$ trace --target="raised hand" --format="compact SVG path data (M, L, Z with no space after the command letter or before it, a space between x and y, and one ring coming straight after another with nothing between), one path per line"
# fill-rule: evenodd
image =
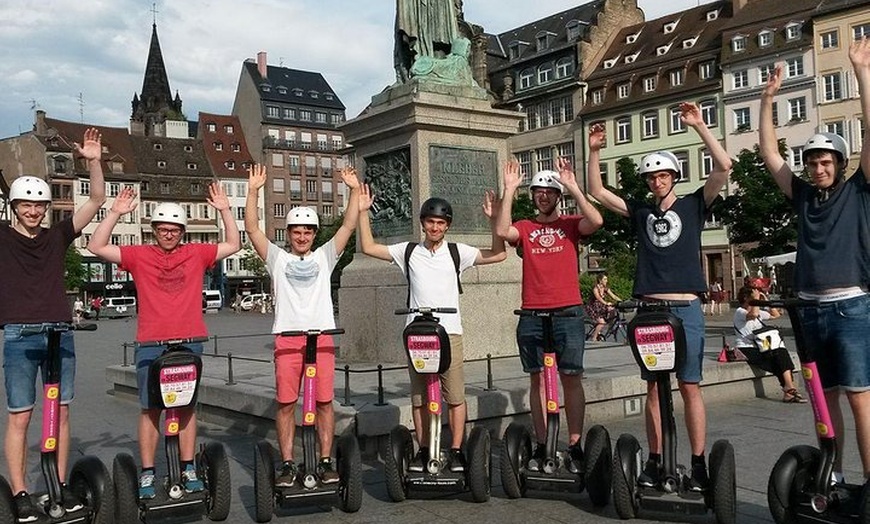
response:
M600 123L597 123L590 126L588 141L590 149L596 151L604 147L606 140L606 133L604 124Z
M359 213L367 212L372 207L373 203L374 197L368 184L361 184L359 193L358 197L359 207Z
M78 143L74 143L77 153L88 160L100 160L102 152L101 139L101 133L95 128L89 128L85 130L83 138L83 146Z
M138 206L138 202L134 202L136 194L132 188L128 186L122 188L112 204L111 211L118 213L120 216L131 212Z
M486 190L484 196L482 207L483 212L486 217L491 220L495 219L500 209L501 202L494 191L490 190Z
M571 163L569 159L562 157L558 157L555 161L556 170L559 174L560 180L563 186L568 187L577 186L576 177Z
M870 39L866 37L856 40L850 45L849 52L849 57L855 70L862 69L870 69Z
M351 166L346 166L340 169L340 175L343 181L351 190L356 189L360 187L360 182L357 173L356 169Z
M782 76L783 72L782 65L777 65L769 75L766 83L762 92L763 95L773 97L780 89L782 82Z
M680 120L686 125L694 127L705 125L704 121L697 104L690 102L684 102L680 104Z
M249 178L248 183L248 191L257 191L265 185L266 181L266 166L259 164L255 164L248 169Z
M230 208L230 204L221 184L214 182L209 185L209 195L207 199L208 203L218 211L222 211Z
M515 158L505 163L503 171L503 181L505 190L511 189L515 191L521 185L522 177L519 167L519 163Z

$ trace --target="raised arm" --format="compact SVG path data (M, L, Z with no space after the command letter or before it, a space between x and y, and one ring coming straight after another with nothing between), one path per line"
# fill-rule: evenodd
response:
M89 172L90 186L89 199L77 209L73 216L73 227L77 233L82 231L93 219L106 200L105 182L101 164L101 157L102 149L100 132L95 128L88 128L84 133L82 146L75 142L76 152L86 160Z
M392 257L387 246L375 242L373 236L369 218L369 210L371 209L373 201L373 196L368 185L364 183L360 188L358 195L359 233L360 245L363 253L369 256L386 261L392 261Z
M356 170L350 166L345 166L340 171L340 175L343 181L351 190L349 197L348 204L344 214L343 222L336 232L333 238L336 251L336 255L340 255L344 250L351 236L356 229L359 219L359 201L358 197L360 185Z
M859 88L862 112L862 119L865 124L870 122L870 39L865 37L855 41L850 45L849 56L854 69ZM865 132L861 152L860 164L866 180L870 183L870 133Z
M781 65L777 65L770 75L761 95L759 123L759 145L760 153L768 170L783 193L790 199L792 195L791 181L794 174L779 152L779 144L774 127L773 116L773 99L781 87L783 70Z
M600 171L600 150L604 145L606 138L606 133L604 125L599 123L591 126L590 128L588 141L589 145L589 154L587 166L587 178L589 194L608 209L625 217L629 216L628 206L623 198L614 193L604 186Z
M494 191L489 190L484 194L483 211L484 215L489 219L491 229L492 239L491 249L485 250L480 250L474 264L477 265L482 265L500 262L506 259L504 239L499 236L496 231L496 227L497 215L501 208L501 203L498 199Z
M576 202L582 218L578 224L578 232L583 236L591 235L603 225L603 218L597 208L590 203L580 188L576 180L576 176L569 160L560 156L555 163L556 168L559 173L561 182L566 191L573 197Z
M228 199L221 185L215 181L209 186L209 192L208 203L219 212L225 229L225 237L223 241L218 243L216 260L220 260L237 252L241 249L241 241L238 227L232 213Z
M709 207L727 182L732 168L732 161L718 140L714 136L704 121L697 104L685 102L680 105L681 121L695 130L703 141L713 160L713 169L704 185L704 200Z
M249 175L244 222L247 236L258 255L264 260L266 260L270 242L259 226L259 217L258 204L259 190L266 184L266 167L260 164L254 164L248 171Z
M120 247L110 243L111 232L122 215L132 212L138 205L134 201L137 194L129 187L124 187L119 193L103 220L97 227L88 244L87 248L95 255L109 262L117 264L121 264L121 252Z
M514 159L506 163L503 170L503 182L504 192L501 201L500 209L496 216L495 225L496 234L503 239L511 243L516 242L519 238L519 232L512 224L511 218L512 206L517 190L521 183L522 178L519 168L519 163Z

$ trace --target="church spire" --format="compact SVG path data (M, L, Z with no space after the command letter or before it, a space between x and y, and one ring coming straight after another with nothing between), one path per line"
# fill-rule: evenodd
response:
M141 94L138 98L134 94L133 111L131 117L131 129L135 134L154 135L154 126L162 126L166 119L177 119L182 118L181 106L182 102L178 95L173 99L158 37L156 22L152 26L152 32L149 52L146 65Z

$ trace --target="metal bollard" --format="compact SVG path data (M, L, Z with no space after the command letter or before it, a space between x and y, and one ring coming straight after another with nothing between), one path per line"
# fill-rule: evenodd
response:
M216 334L213 338L213 353L214 355L218 355L219 354L218 349L218 337Z
M129 343L125 342L122 344L123 350L123 360L122 367L129 367L128 352L128 344Z
M234 380L233 363L233 355L231 352L227 354L228 372L228 379L225 384L231 386L237 384Z
M378 379L378 402L375 404L378 406L382 406L386 405L384 398L383 375L383 365L379 363L377 367Z
M340 406L351 406L355 405L350 401L350 383L349 385L350 377L350 366L346 364L344 366L344 401Z
M497 389L493 386L492 363L492 356L489 352L486 356L487 376L487 386L485 391L493 391Z

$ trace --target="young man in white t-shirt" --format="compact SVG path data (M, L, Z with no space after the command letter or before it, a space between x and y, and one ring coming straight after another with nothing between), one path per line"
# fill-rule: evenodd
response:
M408 241L388 246L374 242L368 214L374 200L368 186L362 186L359 195L359 233L361 249L367 255L396 264L409 279L409 307L456 308L456 314L439 314L440 322L449 335L451 350L451 366L440 378L445 400L448 405L448 422L452 433L451 450L446 468L454 472L465 471L465 459L461 451L466 413L461 317L459 313L458 274L445 235L452 222L453 212L450 203L438 197L426 200L421 207L420 220L425 239L415 247L405 268L405 254ZM411 471L421 471L429 458L428 441L428 423L425 419L424 400L426 389L425 379L409 367L413 407L412 412L419 451L409 466ZM503 261L506 257L504 242L493 233L491 249L483 250L464 244L457 244L460 273L470 267ZM487 191L483 207L484 212L494 224L494 211L499 208L494 203L494 193ZM414 316L409 314L406 324L411 322Z
M357 210L359 183L354 169L346 166L339 173L351 192L343 223L330 240L314 251L313 244L319 223L317 213L309 207L298 207L290 210L286 218L288 252L269 240L258 225L258 192L266 183L266 166L256 165L250 169L245 218L246 231L255 250L265 262L272 281L275 314L272 332L275 336L276 399L279 405L276 414L276 429L282 461L281 469L275 480L276 487L292 487L297 479L298 469L293 459L293 444L295 433L295 409L300 389L305 343L304 337L281 337L280 333L293 330L335 329L331 291L331 275L357 224L359 214ZM318 471L324 484L338 483L339 478L331 452L334 433L333 385L334 381L335 346L331 336L320 335L317 342L316 361L318 372L316 393L317 427L321 456Z

